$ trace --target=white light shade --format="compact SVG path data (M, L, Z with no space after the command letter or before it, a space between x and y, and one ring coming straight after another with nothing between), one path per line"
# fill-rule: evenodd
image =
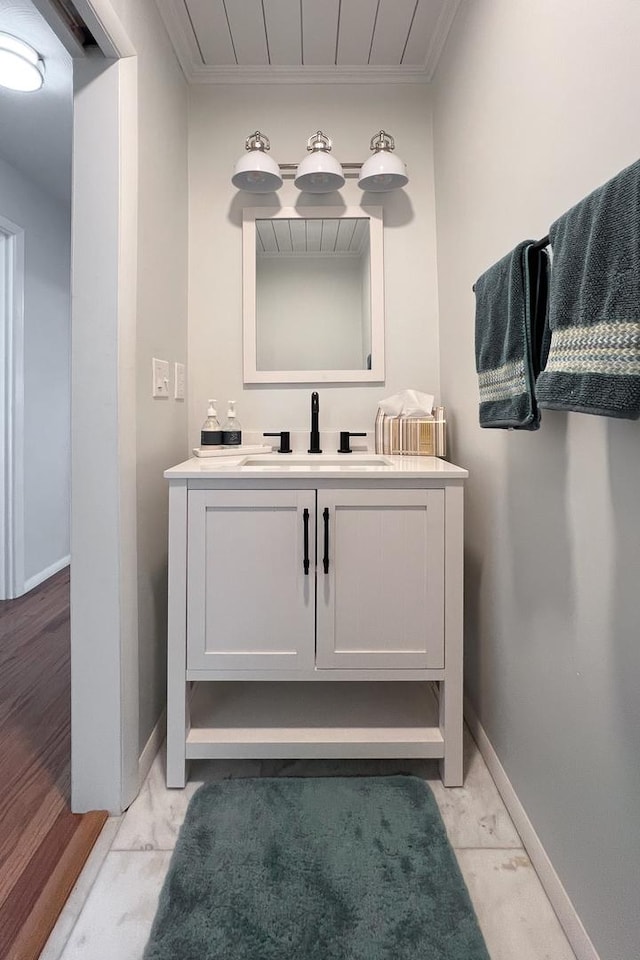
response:
M361 169L358 181L358 185L364 190L372 192L384 192L402 187L408 183L408 177L406 173L406 166L399 157L384 151L380 151L366 160Z
M357 184L364 190L379 193L390 191L405 186L408 182L406 167L403 161L392 153L395 147L393 138L382 130L371 139L371 148L375 152L362 166Z
M31 92L39 90L42 86L44 81L44 62L30 45L8 34L0 32L0 85L21 92Z
M339 189L344 185L345 179L339 162L330 155L319 152L303 159L297 169L294 182L296 187L308 193L324 193Z
M255 193L265 193L277 190L282 186L282 180L277 163L269 156L260 150L252 150L241 157L236 164L232 178L232 183L236 188Z
M326 193L339 189L345 184L345 178L340 163L330 154L331 146L331 140L320 131L309 139L307 149L311 153L301 161L297 168L294 182L296 187L304 192L317 194Z
M270 147L269 139L258 131L257 131L246 140L245 148L247 152L241 156L235 166L232 182L236 188L254 193L267 193L279 189L283 182L278 165L266 152Z

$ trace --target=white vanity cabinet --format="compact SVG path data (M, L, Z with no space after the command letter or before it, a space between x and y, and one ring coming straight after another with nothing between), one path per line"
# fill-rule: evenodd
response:
M167 782L171 787L184 787L189 758L282 758L439 757L444 783L453 786L462 784L462 482L467 472L431 458L404 458L396 467L357 471L357 464L313 469L272 471L242 468L241 461L213 467L191 460L167 472L170 488Z
M235 669L305 671L321 668L423 668L444 666L444 636L443 632L444 490L329 489L293 490L193 490L188 496L187 669L222 670Z

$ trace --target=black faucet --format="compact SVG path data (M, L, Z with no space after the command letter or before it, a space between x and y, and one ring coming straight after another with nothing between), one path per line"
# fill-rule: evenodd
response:
M311 425L309 454L321 454L319 428L319 395L315 390L311 396Z

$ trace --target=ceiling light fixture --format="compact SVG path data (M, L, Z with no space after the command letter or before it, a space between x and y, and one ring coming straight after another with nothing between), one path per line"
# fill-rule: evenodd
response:
M253 193L266 193L274 191L281 187L283 181L277 163L266 153L270 148L270 141L266 136L257 131L245 140L245 148L247 152L240 157L235 166L232 182L235 187Z
M317 194L326 193L339 189L345 184L345 178L340 163L330 153L332 146L332 141L320 130L308 140L307 146L310 156L305 157L298 166L294 181L296 187L304 192Z
M11 35L0 31L0 85L15 91L26 92L38 91L44 83L44 62L35 49L25 42Z
M406 166L400 158L392 153L395 148L394 138L381 129L371 140L370 149L375 153L366 160L361 169L358 181L358 185L364 190L377 193L390 191L405 186L408 182L408 177L406 173Z

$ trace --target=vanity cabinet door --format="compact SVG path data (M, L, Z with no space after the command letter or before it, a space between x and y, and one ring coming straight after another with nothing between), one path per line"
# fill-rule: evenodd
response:
M197 490L189 492L188 511L187 662L188 669L217 670L294 670L313 669L315 612L315 491L279 490ZM307 530L309 572L305 573L305 526Z
M444 490L363 490L318 490L317 642L316 663L318 668L400 669L425 668L437 669L444 667Z

